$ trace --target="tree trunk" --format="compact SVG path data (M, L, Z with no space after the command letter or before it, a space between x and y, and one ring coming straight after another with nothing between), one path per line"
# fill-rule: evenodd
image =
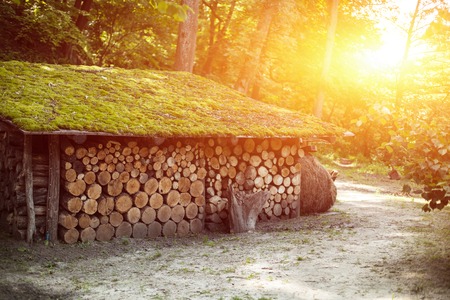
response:
M255 225L258 218L258 215L261 211L265 203L270 197L270 193L266 191L262 191L255 193L249 194L244 192L238 191L235 192L230 185L229 190L230 212L229 211L230 222L230 231L233 233L237 233L244 232L255 229Z
M419 16L419 11L421 4L421 0L417 0L416 6L410 22L407 34L407 38L403 54L401 63L397 80L396 101L396 106L400 106L403 98L404 90L404 80L406 64L408 59L415 27L416 27L416 21Z
M329 72L334 44L335 34L337 25L338 17L338 8L339 0L330 0L331 4L330 11L330 20L328 28L326 45L324 62L323 64L319 88L317 96L314 104L313 113L317 118L322 118L325 93L328 84L329 76Z
M245 60L240 72L239 77L235 84L234 88L242 93L248 95L250 87L253 86L257 74L259 69L259 65L261 58L261 54L268 35L273 16L277 9L278 2L266 0L264 4L261 13L261 18L260 18L255 32L251 40Z
M179 25L177 45L174 69L177 71L182 71L193 72L193 68L195 59L196 39L198 24L199 0L183 0L182 3L187 5L193 10L188 12L186 20Z
M79 9L80 9L80 12L75 23L75 25L80 29L78 30L82 31L86 28L88 20L87 14L90 10L92 6L93 2L93 0L83 0Z
M215 32L216 28L215 24L216 18L215 19L216 14L215 10L217 9L217 2L215 2L208 7L211 9L210 22L210 41L206 59L202 69L202 74L205 75L211 74L213 69L213 65L214 59L218 56L219 50L220 50L230 23L234 10L236 4L236 0L233 0L230 5L230 9L229 10L225 21L222 27L218 29L217 37L214 41Z
M88 20L88 14L92 7L93 0L78 0L74 2L74 7L79 10L78 15L74 21L78 29L82 31L87 28ZM65 43L62 48L63 53L67 60L71 63L80 63L79 60L80 60L74 53L73 44L69 43Z

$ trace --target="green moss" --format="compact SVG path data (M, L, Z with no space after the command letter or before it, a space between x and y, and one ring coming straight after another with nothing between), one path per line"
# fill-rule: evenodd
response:
M233 90L202 77L182 72L131 70L82 66L71 66L36 64L12 61L0 63L0 116L11 121L23 130L30 131L44 131L73 130L111 133L116 134L170 136L224 136L228 135L262 137L282 136L287 137L305 137L313 135L325 135L337 133L338 129L311 116L273 106L248 98Z

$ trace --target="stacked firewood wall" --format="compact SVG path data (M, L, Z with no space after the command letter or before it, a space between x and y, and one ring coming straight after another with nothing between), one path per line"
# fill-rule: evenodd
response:
M18 132L0 129L0 211L3 219L6 215L7 222L12 233L20 238L25 239L28 219L26 202L24 178L22 170L23 168L23 135ZM48 175L48 156L33 153L32 159L33 171L33 196L37 234L43 235L45 231L46 222Z
M105 141L104 143L86 143L79 145L65 140L62 144L62 185L64 190L61 196L59 222L59 235L66 243L73 243L79 240L83 242L97 240L106 241L116 237L133 237L138 238L163 236L183 236L189 233L198 233L203 230L203 226L205 199L204 195L205 161L202 151L198 143L182 142L165 143L152 141L145 145L134 141L120 142L116 140Z
M248 138L231 140L219 139L209 139L205 146L205 157L207 161L208 171L206 182L206 213L205 226L211 230L221 230L226 227L228 220L228 204L229 195L226 195L228 186L231 185L241 191L256 192L263 190L269 191L271 195L259 217L262 221L274 218L279 218L283 219L298 216L299 204L301 169L299 158L304 156L303 147L307 145L298 139L254 139Z

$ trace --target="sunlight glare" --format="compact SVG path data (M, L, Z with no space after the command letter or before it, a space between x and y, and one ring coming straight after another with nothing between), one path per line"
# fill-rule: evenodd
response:
M378 49L365 50L364 53L365 60L369 67L376 69L394 68L398 68L401 63L405 49L407 35L405 31L391 21L387 20L380 20L379 27L381 34L381 43L382 43ZM404 26L408 25L411 15L414 11L417 2L410 0L396 0L395 2L399 8L398 22ZM409 51L409 58L419 57L424 50L424 45L412 45Z

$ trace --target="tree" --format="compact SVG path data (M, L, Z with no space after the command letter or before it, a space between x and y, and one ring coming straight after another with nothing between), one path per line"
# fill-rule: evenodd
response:
M224 17L219 14L219 1L215 0L212 0L208 2L203 0L203 4L208 7L210 11L209 20L209 39L208 48L205 60L201 72L201 74L206 76L212 73L213 69L213 64L215 59L219 54L221 48L223 48L223 44L227 34L233 15L236 4L236 0L232 0L229 5L228 11Z
M76 26L81 33L86 29L88 22L88 15L92 7L94 0L75 0L74 7L78 13L76 17L73 18ZM80 60L79 48L78 51L74 51L76 44L67 41L63 43L62 48L63 55L68 62L74 64L87 63L81 59Z
M89 43L91 56L94 64L99 65L112 65L124 68L138 68L169 69L173 66L175 35L178 23L174 21L172 14L162 13L158 10L153 8L149 3L136 0L121 1L106 0L95 2L90 15L90 28L84 32Z
M187 5L192 9L188 13L187 18L179 25L177 45L175 59L174 69L178 71L182 71L193 72L195 57L196 41L198 22L199 0L183 0L183 5Z
M235 89L243 93L248 95L251 87L254 83L259 69L262 51L267 39L272 19L278 8L278 3L273 1L268 0L263 3L261 14L257 27L250 41L249 47L245 56L245 59L237 80L234 86Z
M330 19L328 29L325 56L323 64L321 77L319 89L316 100L315 100L313 112L316 117L322 118L323 110L323 106L325 95L325 91L328 84L330 68L333 50L336 30L338 18L338 8L339 0L329 0L329 11Z

